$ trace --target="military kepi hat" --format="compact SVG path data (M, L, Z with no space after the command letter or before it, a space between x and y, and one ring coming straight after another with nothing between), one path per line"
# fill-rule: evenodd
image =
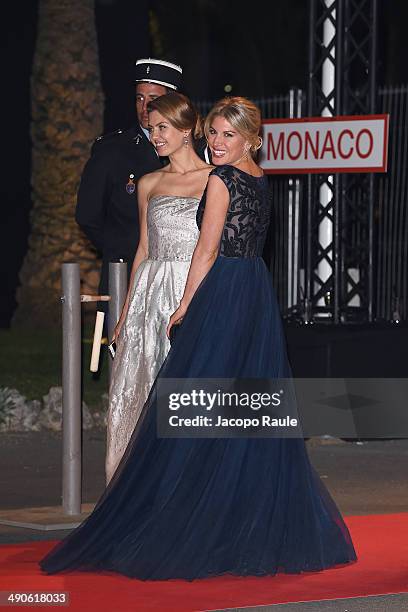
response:
M145 82L154 83L176 90L180 87L182 78L182 68L178 65L166 61L148 58L149 59L140 59L136 61L135 82Z

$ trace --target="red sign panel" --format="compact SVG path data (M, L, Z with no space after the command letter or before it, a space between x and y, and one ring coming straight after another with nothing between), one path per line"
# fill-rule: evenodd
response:
M387 172L387 158L389 115L383 115L320 117L296 119L263 120L263 143L260 154L260 164L266 173L288 174L307 173L370 172Z

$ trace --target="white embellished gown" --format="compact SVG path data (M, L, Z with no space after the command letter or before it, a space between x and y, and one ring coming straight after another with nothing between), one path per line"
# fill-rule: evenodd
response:
M107 425L106 479L109 483L124 452L152 385L171 347L166 335L166 328L171 315L179 305L183 294L192 256L199 234L196 221L199 198L158 195L150 199L147 210L148 258L141 263L135 274L127 316L117 342L117 350L112 367Z

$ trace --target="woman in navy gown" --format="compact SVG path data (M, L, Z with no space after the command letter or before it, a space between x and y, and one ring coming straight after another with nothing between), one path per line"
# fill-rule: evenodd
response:
M54 573L66 570L113 571L135 578L155 580L177 578L192 579L229 573L239 575L272 575L279 571L290 573L323 569L353 561L356 557L349 533L336 506L311 465L302 439L233 438L201 439L158 438L156 430L157 384L161 378L277 378L290 376L279 310L269 274L261 256L270 216L270 196L267 180L253 158L259 143L260 113L256 106L244 98L227 98L216 105L207 117L205 129L216 168L211 173L197 216L200 233L180 307L171 317L168 330L182 321L169 354L155 382L121 462L110 484L91 515L71 534L54 548L40 563L44 572Z

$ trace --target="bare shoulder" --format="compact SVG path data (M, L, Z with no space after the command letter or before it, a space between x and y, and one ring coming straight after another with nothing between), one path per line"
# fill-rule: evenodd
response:
M158 182L163 173L163 169L161 168L159 169L144 175L139 179L139 185L140 185L144 188L145 188Z
M150 192L151 193L160 181L163 175L163 169L159 169L141 177L138 182L138 190L139 194L145 194L147 197Z
M214 174L209 176L207 186L207 198L216 197L216 198L221 197L227 196L229 193L228 188L223 179L218 174Z

